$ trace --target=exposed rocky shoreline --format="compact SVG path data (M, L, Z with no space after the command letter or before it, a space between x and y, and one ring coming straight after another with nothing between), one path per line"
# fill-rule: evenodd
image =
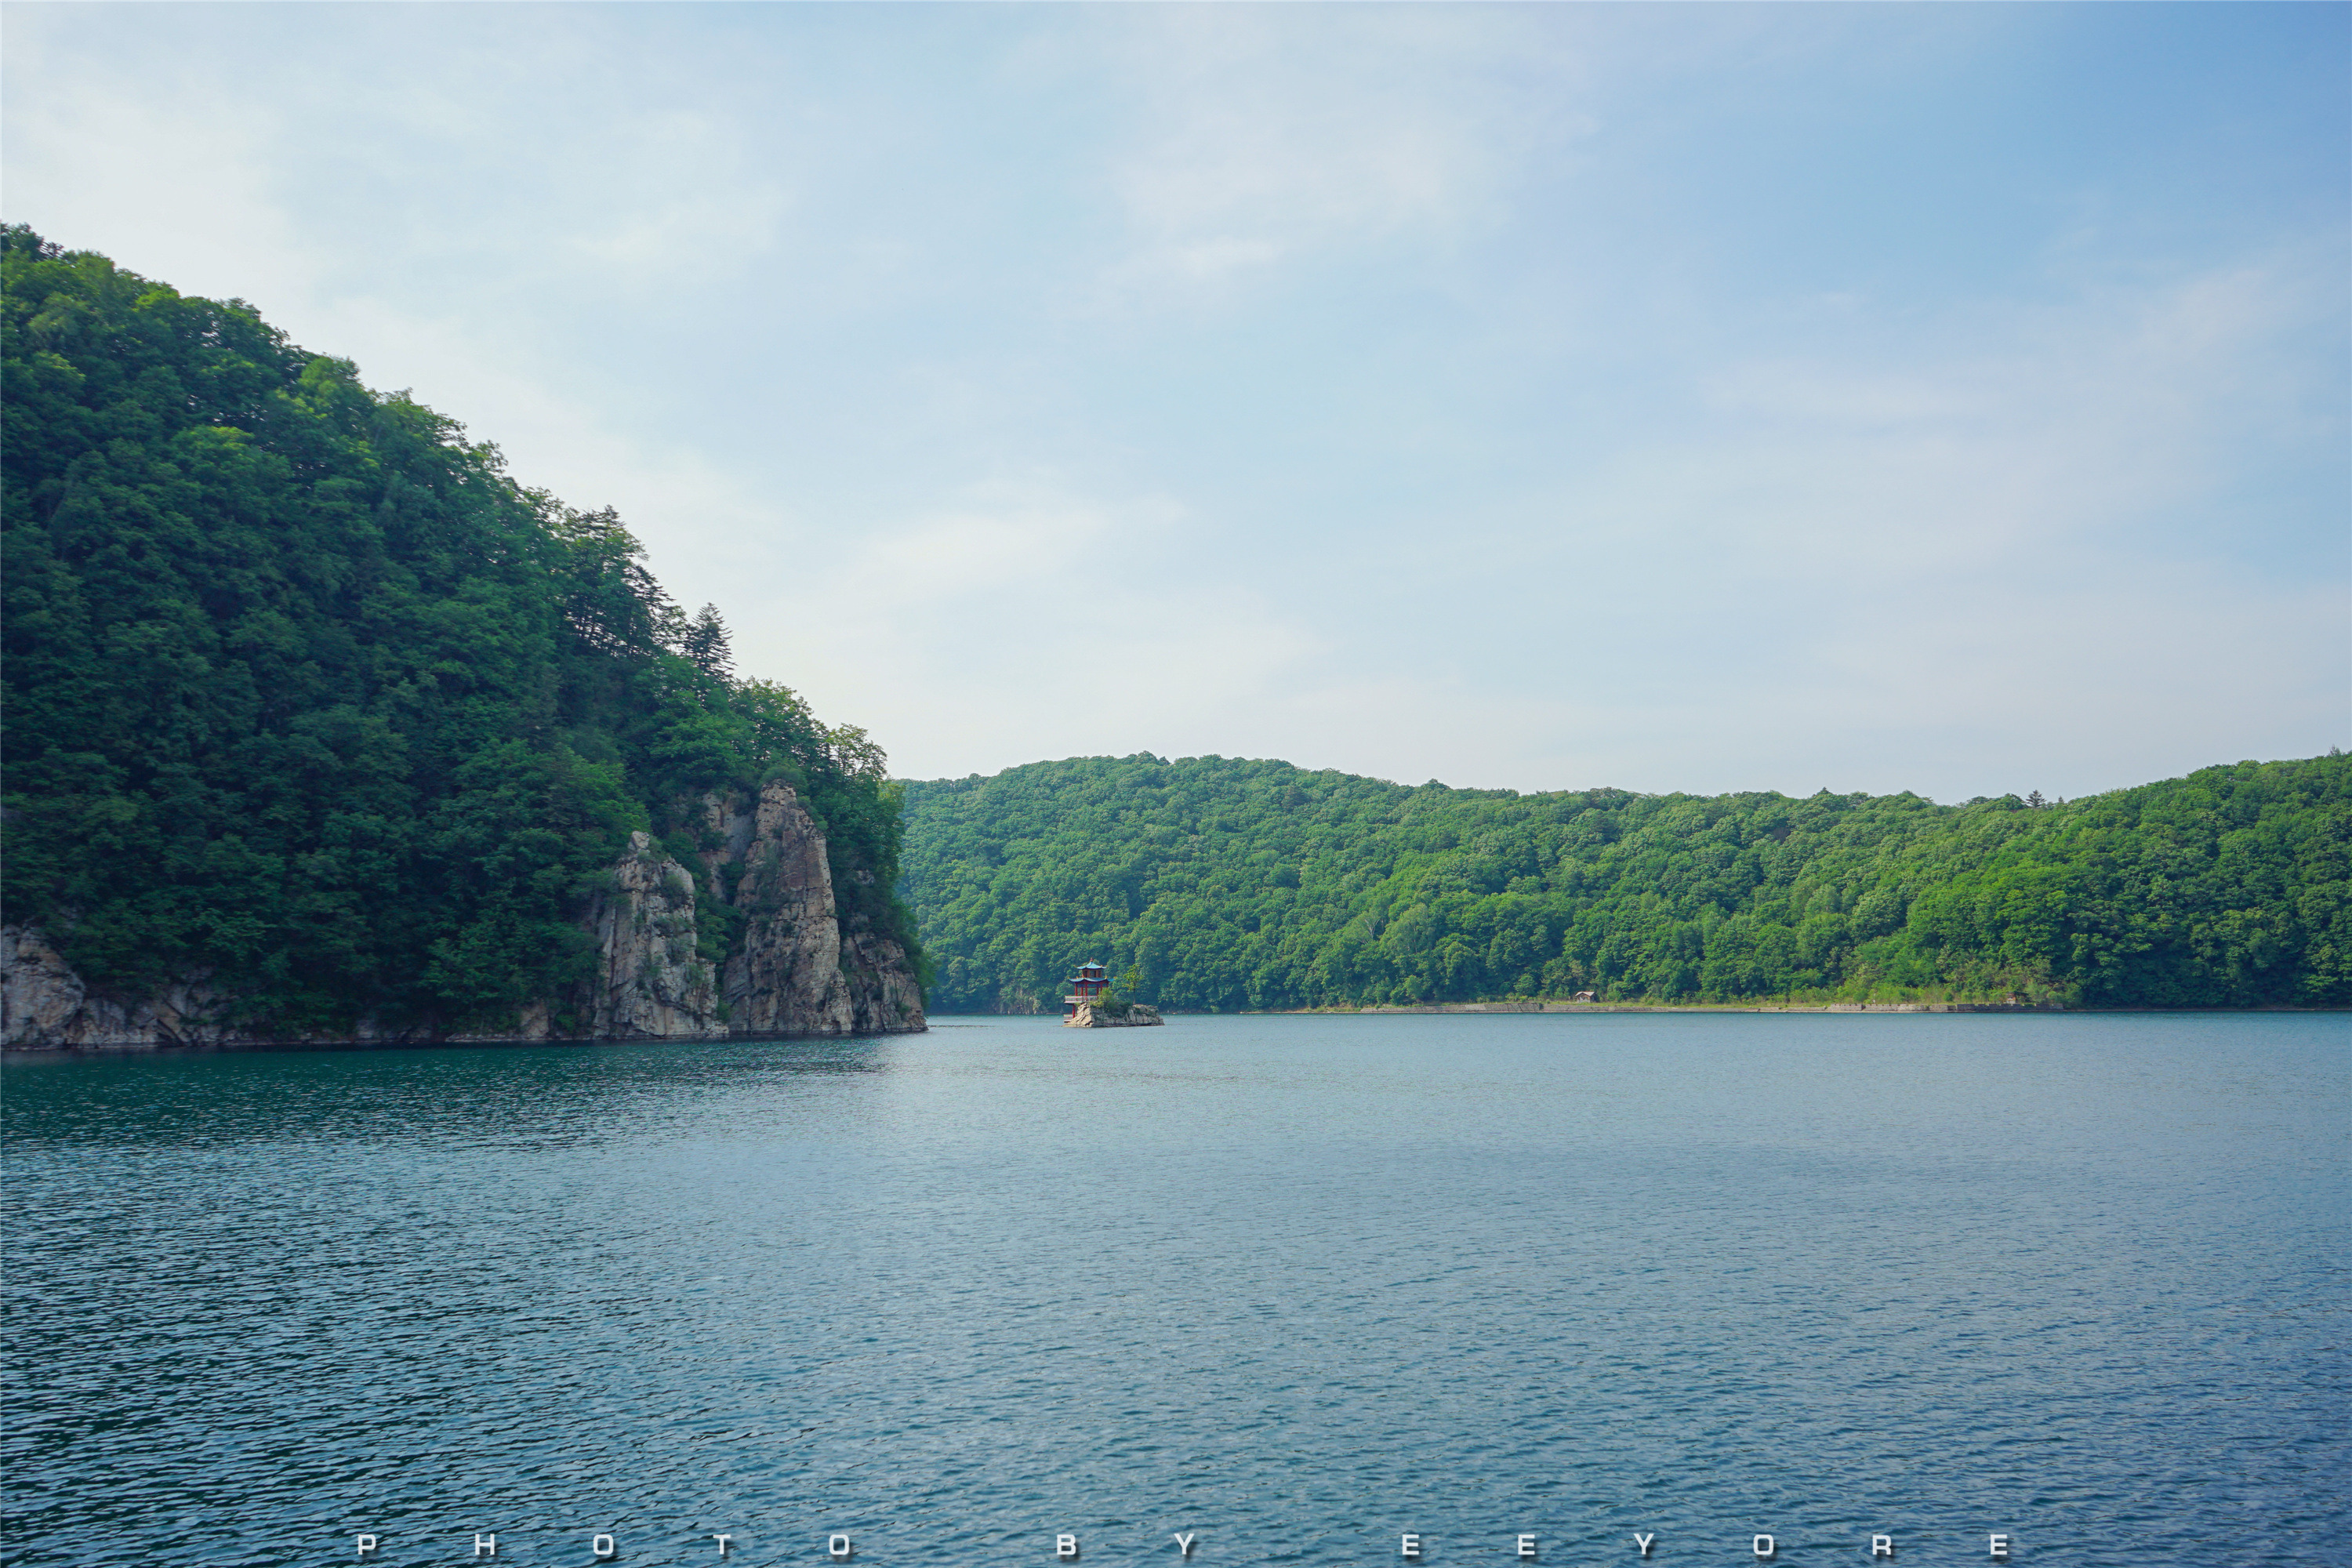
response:
M579 921L596 946L594 976L570 994L529 1005L509 1028L486 1031L361 1018L340 1032L296 1035L238 1020L237 998L215 987L205 973L182 976L142 997L109 996L87 986L37 927L0 925L0 1047L15 1050L261 1047L274 1045L516 1043L561 1039L629 1040L818 1037L919 1032L927 1027L920 986L898 942L837 911L824 838L790 785L772 782L753 797L721 792L702 797L704 848L690 869L645 832L635 833L602 885L585 899ZM740 947L719 964L704 951L696 917L698 887L705 900L729 904L746 917Z
M1163 1026L1164 1021L1158 1008L1146 1004L1134 1004L1120 1007L1081 1003L1064 1022L1066 1027L1126 1027Z
M1713 1003L1664 1003L1547 1000L1497 1002L1382 1005L1285 1010L1300 1014L1503 1014L1559 1013L1982 1013L2063 1012L2066 1006L2057 1002L1851 1002L1786 1004L1759 1002Z

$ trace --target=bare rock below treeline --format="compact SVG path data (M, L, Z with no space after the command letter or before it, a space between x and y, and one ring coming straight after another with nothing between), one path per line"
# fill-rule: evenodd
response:
M640 831L585 901L579 921L594 944L594 974L576 994L530 1004L507 1028L486 1033L385 1029L368 1018L332 1037L296 1037L234 1023L236 998L218 993L203 973L182 978L142 998L112 998L93 994L37 929L0 926L0 1044L10 1049L144 1048L320 1042L508 1041L565 1037L605 1040L831 1036L918 1032L927 1028L920 987L902 945L837 910L824 838L791 786L772 782L752 798L717 793L703 798L699 875ZM704 931L698 905L728 906L741 921L740 945L719 970L719 932Z
M613 868L609 885L592 895L586 922L597 947L597 974L580 1010L589 1037L603 1039L709 1037L728 1033L719 1018L718 981L713 963L698 955L695 879L686 868L658 849L648 833L633 833L628 850ZM552 1021L533 1018L542 1031L552 1032Z
M714 893L722 892L724 874L731 868L735 877L732 903L747 919L740 949L727 963L725 981L732 1032L751 1035L842 1035L856 1032L847 978L840 966L841 942L826 846L809 814L788 785L771 783L750 805L717 795L705 798L706 821L721 837L722 847L703 857ZM740 842L740 855L728 854Z
M12 1047L66 1049L125 1043L190 1046L236 1043L239 1034L221 1022L224 999L213 993L201 975L173 983L151 996L127 1002L94 995L37 928L0 925L0 1041Z

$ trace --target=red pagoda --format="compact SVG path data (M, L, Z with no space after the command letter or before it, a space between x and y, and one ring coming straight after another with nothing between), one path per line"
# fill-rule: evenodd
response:
M1097 962L1079 965L1076 975L1065 981L1072 989L1073 994L1064 996L1066 1020L1074 1016L1079 1005L1093 1005L1108 987L1105 966Z

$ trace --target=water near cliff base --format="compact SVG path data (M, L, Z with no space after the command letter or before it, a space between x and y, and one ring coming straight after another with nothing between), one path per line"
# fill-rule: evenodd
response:
M875 1041L232 1055L30 1063L7 1069L8 1562L32 1565L351 1563L366 1532L382 1564L483 1563L586 1567L600 1531L625 1565L728 1564L822 1563L839 1532L862 1563L1055 1564L1057 1536L1076 1536L1082 1564L1194 1563L1395 1564L1412 1532L1430 1568L1506 1568L1528 1532L1543 1563L1749 1563L1764 1531L1782 1565L1866 1563L1876 1533L1908 1564L1983 1563L1999 1531L2021 1564L2352 1561L2344 1278L2352 1197L2346 1021L2323 1016L1176 1017L1166 1029L1076 1034L1051 1019L942 1020L931 1035Z

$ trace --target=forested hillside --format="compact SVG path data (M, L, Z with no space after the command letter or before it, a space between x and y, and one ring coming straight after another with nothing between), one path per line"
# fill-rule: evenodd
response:
M791 780L826 833L839 907L887 931L908 926L898 902L898 797L861 731L824 727L784 687L735 678L717 611L684 616L646 573L638 544L611 511L580 513L509 477L498 452L406 395L372 393L348 362L299 350L241 302L198 300L12 226L0 257L0 351L5 351L5 918L41 928L90 985L135 995L174 975L203 971L255 1018L294 1032L332 1030L359 1016L492 1026L581 976L588 939L572 919L583 887L643 827L686 858L694 845L685 805L695 792ZM729 941L738 911L703 910L704 941Z
M2352 1003L2352 757L2236 765L2053 806L2008 797L1944 807L1913 795L1641 795L1610 790L1528 795L1392 784L1266 761L1089 757L908 786L907 884L937 970L936 1010L1022 1009L1055 997L1072 963L1099 958L1143 1000L1179 1009L1238 1009L1601 993L1607 999L2026 997L2094 1005L2235 1006Z

